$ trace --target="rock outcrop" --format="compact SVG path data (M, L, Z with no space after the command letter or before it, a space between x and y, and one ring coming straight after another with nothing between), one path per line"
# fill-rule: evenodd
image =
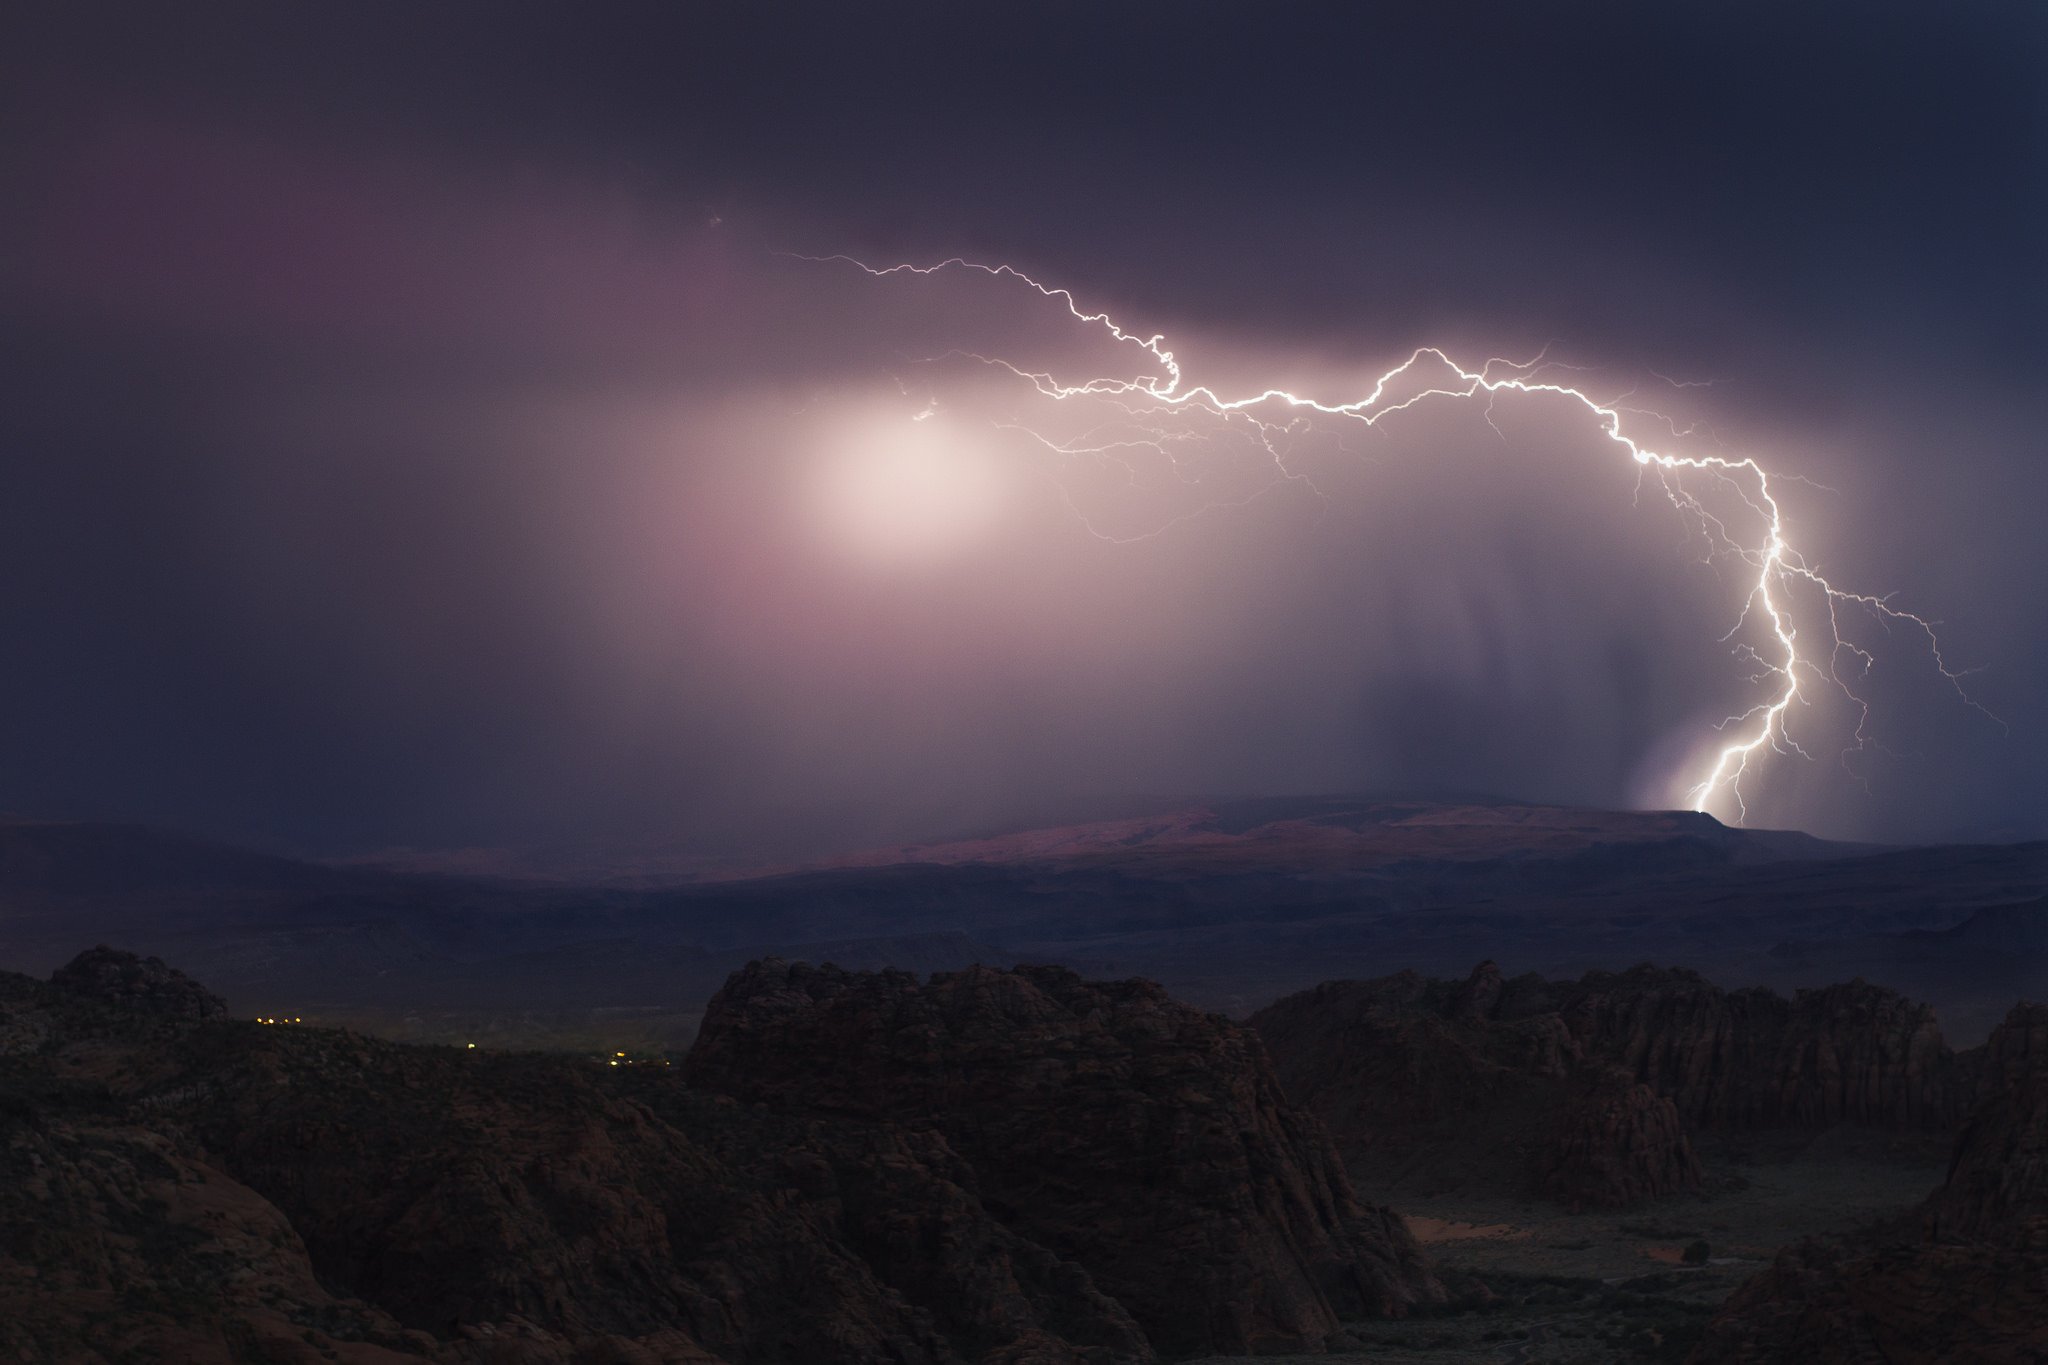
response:
M1672 1102L1616 1070L1594 1068L1591 1077L1577 1084L1563 1103L1548 1141L1534 1153L1535 1185L1544 1195L1571 1208L1627 1206L1658 1195L1701 1188L1705 1175Z
M643 1338L670 1330L733 1362L967 1361L1029 1341L1108 1361L1145 1361L1152 1353L1126 1311L1095 1288L1085 1271L994 1220L975 1192L975 1175L937 1134L892 1125L787 1120L689 1093L672 1074L619 1081L547 1059L437 1056L358 1040L340 1044L295 1033L261 1059L283 1062L278 1075L259 1079L247 1065L195 1118L195 1135L236 1174L285 1210L321 1270L411 1327L451 1335L468 1323L524 1320L573 1337Z
M135 1006L189 994L167 968L130 990L132 961L94 954L109 967L64 973L63 985L0 974L0 1357L91 1363L133 1358L518 1365L888 1362L892 1365L1149 1365L1166 1353L1322 1345L1342 1314L1395 1311L1439 1292L1398 1217L1358 1205L1320 1127L1284 1102L1254 1036L1138 982L1096 987L1064 973L965 972L930 983L765 965L735 978L690 1086L679 1067L396 1045L329 1030L216 1019L207 1008Z
M433 1337L407 1332L393 1317L360 1300L335 1296L319 1283L300 1239L278 1208L160 1133L73 1116L30 1115L10 1104L0 1125L0 1358L44 1362L264 1360L299 1365L326 1359L424 1360L436 1350Z
M1787 1251L1730 1297L1688 1359L1690 1365L1776 1365L1793 1360L1808 1365L2036 1365L2048 1355L2048 1246L2033 1247L2016 1256L2011 1249L1980 1245L1898 1244L1863 1253L1837 1245L1809 1241Z
M226 1002L195 981L153 956L145 958L101 945L85 951L52 975L52 984L59 989L86 998L169 1017L200 1020L226 1018Z
M1152 982L1089 983L1062 968L973 969L920 981L904 973L853 974L769 960L736 975L710 1005L686 1068L691 1084L796 1115L889 1119L937 1132L972 1170L981 1199L1007 1226L1084 1268L1098 1287L1128 1309L1155 1348L1169 1355L1319 1349L1344 1316L1392 1315L1440 1293L1400 1217L1359 1203L1323 1127L1286 1100L1255 1033L1176 1003Z
M1924 1211L1928 1237L1938 1242L1967 1243L2048 1242L2048 1072L2037 1072L2019 1079L1975 1114L1960 1137L1947 1181L1929 1200Z
M1554 983L1532 974L1507 979L1488 961L1463 982L1431 981L1409 972L1365 982L1332 982L1277 1002L1253 1017L1289 1093L1329 1125L1346 1156L1426 1190L1467 1186L1521 1171L1521 1185L1575 1207L1620 1205L1701 1185L1688 1130L1823 1129L1844 1123L1919 1134L1951 1132L1978 1100L2048 1053L2048 1011L2022 1006L1984 1048L1958 1055L1945 1044L1931 1009L1862 980L1784 997L1766 989L1723 990L1693 972L1645 967Z
M1725 1304L1691 1358L1698 1365L1807 1360L1820 1365L1854 1362L2023 1364L2048 1360L2048 1069L2021 1067L2033 1042L2042 1017L2038 1006L2021 1006L1992 1038L1985 1055L2000 1059L2006 1079L1973 1114L1957 1143L1949 1175L1915 1216L1843 1243L1808 1242L1783 1253Z
M2015 1006L1992 1032L1983 1046L1971 1057L1973 1088L1978 1098L1992 1098L2032 1074L2048 1072L2048 1004L2022 1003Z
M1725 991L1690 971L1640 967L1624 973L1597 973L1549 988L1550 1004L1588 1054L1620 1067L1659 1094L1672 1098L1685 1120L1708 1128L1823 1128L1843 1123L1933 1132L1950 1130L1969 1106L1969 1075L1944 1042L1931 1008L1861 981L1798 992L1792 1000L1764 988Z
M1408 972L1376 981L1329 983L1272 1005L1251 1019L1270 1049L1285 1089L1332 1128L1347 1159L1409 1188L1497 1188L1544 1195L1572 1207L1621 1207L1655 1196L1699 1188L1702 1170L1672 1103L1590 1053L1555 1011L1531 1007L1531 977L1505 983L1494 963L1486 962L1465 983L1437 983Z

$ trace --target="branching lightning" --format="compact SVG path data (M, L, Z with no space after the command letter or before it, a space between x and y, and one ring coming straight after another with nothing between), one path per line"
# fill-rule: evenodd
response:
M1655 448L1623 430L1626 415L1653 421L1681 442L1696 432L1648 409L1626 405L1633 392L1603 401L1557 375L1579 369L1540 355L1520 362L1494 357L1471 369L1436 347L1423 346L1374 380L1362 396L1339 402L1273 387L1232 397L1187 380L1163 333L1145 336L1127 329L1106 312L1086 309L1067 288L1046 285L1007 264L983 264L956 257L933 265L870 266L848 255L797 258L850 264L874 277L974 272L1017 284L1065 308L1074 320L1141 354L1147 374L1065 381L998 357L958 351L965 358L1006 371L1056 402L1090 398L1109 401L1131 419L1201 416L1238 424L1272 463L1277 480L1315 486L1285 463L1283 439L1316 415L1370 426L1433 399L1484 399L1490 424L1494 399L1503 395L1548 396L1575 405L1660 488L1705 540L1709 560L1729 559L1746 567L1748 586L1738 617L1721 641L1730 643L1746 626L1761 624L1767 653L1742 642L1732 647L1757 668L1753 681L1766 685L1766 698L1720 722L1731 737L1687 794L1696 811L1725 792L1741 820L1747 813L1741 782L1767 754L1808 755L1791 733L1788 718L1809 684L1835 687L1859 710L1850 754L1870 746L1870 704L1855 686L1875 667L1876 656L1847 635L1844 615L1857 612L1887 631L1901 627L1922 637L1929 661L1961 701L2002 727L2004 723L1972 698L1963 680L1974 670L1951 667L1932 621L1893 605L1890 598L1839 587L1788 543L1777 485L1806 479L1767 471L1754 457L1720 453L1673 453ZM1179 469L1176 447L1209 438L1195 428L1151 426L1131 438L1056 440L1017 427L1061 457L1094 457L1132 470L1125 453L1143 447ZM1704 502L1687 480L1710 480L1753 512L1760 531L1745 538ZM1802 592L1826 607L1805 622L1811 635L1804 641L1794 599ZM1697 383L1662 380L1673 387L1698 387Z

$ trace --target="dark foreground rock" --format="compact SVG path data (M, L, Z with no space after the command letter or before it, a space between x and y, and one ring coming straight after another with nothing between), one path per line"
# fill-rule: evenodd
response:
M1687 1122L1718 1129L1783 1127L1815 1130L1849 1122L1902 1131L1951 1131L1974 1100L1974 1071L1945 1045L1932 1008L1861 980L1783 996L1762 987L1727 991L1688 971L1640 967L1624 973L1591 973L1577 982L1528 989L1560 1017L1585 1052L1619 1067L1674 1102Z
M792 1114L892 1119L935 1131L973 1169L983 1202L1009 1227L1078 1264L1135 1318L1154 1347L1170 1355L1320 1349L1345 1317L1394 1315L1441 1294L1400 1217L1359 1203L1322 1125L1286 1101L1255 1033L1174 1002L1152 982L1089 983L1062 968L971 969L921 982L906 973L855 974L770 961L738 973L711 1003L686 1070L691 1083Z
M223 1019L228 1015L225 1002L194 980L155 957L143 957L101 945L84 952L53 974L51 984L70 994L174 1018L195 1019Z
M101 989L133 965L101 954L109 969L60 973L61 985L0 974L0 1359L587 1365L653 1362L1136 1365L1185 1350L1320 1345L1341 1312L1392 1312L1437 1290L1398 1218L1358 1206L1315 1122L1284 1105L1253 1037L1136 984L1095 988L1072 978L973 972L932 984L837 976L844 993L923 997L923 1031L745 1034L762 1102L683 1083L681 1067L393 1045L338 1031L214 1019L206 1009L156 1007L178 983L149 968L154 987ZM799 1020L816 1002L799 990L778 1010L758 988L798 974L780 966L744 973L727 993L728 1018ZM731 1059L714 1045L697 1069L710 1082ZM805 1078L838 1078L811 1096Z
M1485 962L1464 982L1431 981L1409 972L1365 982L1332 982L1277 1002L1253 1017L1289 1093L1328 1123L1348 1159L1373 1161L1376 1173L1408 1171L1408 1184L1431 1190L1518 1178L1521 1188L1576 1206L1615 1206L1700 1186L1688 1131L1822 1130L1843 1124L1929 1136L1952 1134L1975 1105L2048 1057L2048 1010L2023 1006L1983 1047L1959 1053L1947 1046L1931 1008L1862 980L1784 996L1763 988L1726 990L1689 971L1648 967L1554 982L1533 974L1507 979Z
M1783 1361L1823 1365L2035 1365L2048 1358L2048 1280L2043 1271L2045 1247L2028 1248L2020 1258L2007 1248L1978 1245L1893 1245L1862 1253L1837 1245L1808 1243L1781 1254L1771 1266L1744 1285L1714 1319L1702 1344L1688 1357L1692 1365L1780 1365Z
M2048 1361L2048 1072L2015 1073L1979 1107L1958 1139L1949 1177L1914 1217L1845 1243L1807 1243L1788 1251L1736 1293L1718 1315L1692 1359L1698 1365L1804 1360L1823 1365L1875 1362L1922 1365L1956 1362L2007 1365ZM2029 1052L2028 1034L2040 1026L2040 1007L2022 1006L1993 1037L1988 1051L2011 1062Z
M1617 1069L1595 1067L1565 1095L1533 1156L1532 1174L1538 1191L1571 1208L1626 1206L1654 1196L1700 1189L1704 1172L1673 1103Z
M1348 1161L1421 1189L1492 1188L1539 1194L1573 1207L1617 1207L1700 1186L1702 1170L1673 1104L1621 1068L1592 1055L1555 1010L1531 1008L1529 981L1503 982L1493 963L1484 963L1463 983L1434 982L1408 972L1373 982L1333 982L1278 1002L1251 1019L1272 1052L1284 1087L1333 1129Z

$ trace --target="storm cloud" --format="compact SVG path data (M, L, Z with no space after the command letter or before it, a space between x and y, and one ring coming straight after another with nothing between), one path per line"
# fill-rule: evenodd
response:
M2014 6L1580 7L1437 6L739 7L609 6L26 6L5 19L0 417L0 616L6 635L0 804L26 814L139 819L310 852L590 842L784 853L1068 816L1174 795L1384 788L1475 791L1606 805L1657 804L1754 689L1728 644L1743 586L1701 559L1696 534L1580 414L1541 400L1429 404L1366 433L1322 421L1294 436L1284 481L1237 430L1126 466L1064 459L1041 443L1085 436L1016 377L955 353L999 354L1066 375L1132 371L1131 357L1012 280L891 278L797 256L1009 261L1171 344L1195 381L1309 386L1341 397L1425 343L1476 358L1551 353L1679 422L1697 448L1755 454L1783 473L1790 530L1831 575L1940 621L1946 659L1997 723L1961 702L1911 638L1878 650L1870 747L1842 758L1843 699L1816 680L1793 731L1819 739L1750 786L1753 820L1866 838L2048 834L2048 552L2042 547L2048 21ZM902 563L834 535L832 463L930 417L944 449L988 468L970 537Z

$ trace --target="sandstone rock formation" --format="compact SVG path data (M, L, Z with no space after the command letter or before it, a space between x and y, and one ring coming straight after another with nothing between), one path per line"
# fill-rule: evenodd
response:
M312 1363L331 1350L340 1358L422 1359L436 1345L368 1304L331 1295L319 1282L300 1241L281 1212L245 1186L190 1156L162 1134L115 1125L27 1118L17 1109L0 1119L0 1227L6 1230L5 1254L0 1259L0 1357L57 1362L133 1359L226 1362L243 1358Z
M1974 1115L1960 1137L1947 1181L1930 1199L1924 1211L1928 1238L1941 1242L1986 1243L2048 1241L2048 1072L2035 1072L2016 1081Z
M2007 1077L1972 1116L1957 1143L1948 1177L1915 1217L1840 1244L1807 1243L1788 1251L1731 1297L1691 1358L1700 1365L1801 1360L1830 1365L1836 1362L1975 1362L2014 1365L2048 1359L2048 1067L2038 1051L2029 1051L2042 1018L2039 1006L2016 1009L1986 1047L1986 1056L2003 1060ZM2018 1061L2031 1055L2038 1064L2028 1071Z
M1589 1053L1555 1012L1531 1007L1533 977L1504 983L1495 964L1487 961L1464 983L1432 982L1409 972L1371 982L1334 982L1276 1003L1252 1018L1274 1058L1285 1089L1330 1125L1349 1161L1422 1189L1491 1187L1540 1193L1573 1207L1620 1207L1654 1196L1698 1188L1703 1174L1671 1102Z
M1705 1172L1686 1135L1674 1103L1615 1069L1592 1068L1592 1074L1565 1098L1547 1141L1533 1154L1535 1185L1543 1194L1569 1207L1619 1207L1661 1194L1701 1188Z
M467 1321L523 1318L575 1335L640 1336L673 1328L732 1361L971 1360L1033 1334L1116 1361L1147 1358L1145 1339L1121 1307L1096 1290L1086 1273L993 1220L973 1190L974 1175L937 1135L894 1126L785 1121L685 1092L672 1075L615 1089L543 1061L485 1058L471 1072L421 1067L406 1052L367 1044L359 1060L325 1071L311 1100L289 1095L299 1061L275 1087L245 1089L209 1112L200 1134L244 1178L287 1211L319 1264L409 1325L444 1333Z
M1690 971L1640 967L1624 973L1597 973L1549 988L1552 1007L1588 1054L1616 1065L1675 1102L1686 1121L1714 1128L1825 1127L1845 1122L1936 1133L1953 1127L1968 1107L1968 1078L1943 1040L1931 1008L1862 981L1799 992L1792 1000L1766 989L1722 990Z
M1253 1017L1289 1093L1326 1121L1347 1157L1423 1189L1448 1188L1524 1171L1523 1185L1575 1206L1623 1205L1649 1196L1699 1187L1701 1175L1686 1129L1822 1129L1845 1123L1920 1134L1952 1132L1977 1102L2048 1054L2048 1009L2020 1007L1984 1047L1959 1054L1947 1047L1931 1009L1862 980L1785 997L1763 988L1727 991L1688 971L1643 967L1555 983L1533 974L1507 979L1488 961L1463 982L1430 981L1409 972L1366 982L1332 982L1277 1002Z
M1993 1097L2031 1074L2048 1072L2048 1004L2022 1003L2015 1006L1995 1029L1973 1059L1973 1089L1978 1099Z
M2029 1247L2021 1257L2009 1249L1982 1245L1899 1244L1860 1254L1837 1245L1808 1242L1785 1252L1731 1296L1688 1359L1690 1365L1778 1365L1789 1360L1807 1365L2035 1365L2048 1357L2048 1246Z
M1318 1349L1344 1316L1396 1314L1439 1293L1405 1224L1388 1210L1360 1206L1322 1126L1288 1103L1253 1032L1178 1004L1151 982L1090 983L1061 968L971 969L921 982L905 973L854 974L769 960L736 975L709 1007L686 1070L691 1083L792 1114L888 1118L935 1130L972 1170L983 1202L1008 1226L1078 1264L1135 1318L1154 1347L1167 1354Z
M9 978L0 1005L11 1017L40 1016L36 1048L0 1056L0 1140L9 1176L0 1192L0 1344L35 1360L190 1359L320 1359L475 1361L965 1361L1001 1356L1040 1361L1145 1361L1153 1355L1127 1313L1093 1288L1084 1270L998 1225L970 1190L972 1175L937 1135L892 1126L789 1122L685 1091L670 1069L630 1080L582 1058L498 1057L396 1046L322 1030L163 1019Z
M222 1019L228 1014L225 1002L195 981L155 957L145 958L101 945L83 952L53 975L52 984L62 990L85 997L171 1017L191 1019Z
M964 973L932 983L773 966L742 973L723 998L724 1026L695 1070L728 1094L683 1083L683 1068L400 1046L335 1031L209 1018L174 972L101 953L58 985L0 973L0 1358L92 1362L138 1358L518 1365L637 1362L1145 1365L1168 1352L1284 1345L1319 1350L1341 1313L1391 1312L1438 1291L1399 1218L1358 1205L1319 1127L1283 1102L1255 1037L1138 983L1094 987L1064 973Z

